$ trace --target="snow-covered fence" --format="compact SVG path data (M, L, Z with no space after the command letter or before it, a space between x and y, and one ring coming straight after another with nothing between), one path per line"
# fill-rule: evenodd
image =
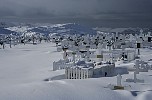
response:
M73 65L73 63L66 63L66 61L64 60L60 60L57 62L53 62L53 71L60 70L61 69L65 69L67 67L72 67Z
M65 74L67 79L83 79L92 78L93 76L93 68L81 68L78 66L74 68L69 67L71 68L66 68L65 70Z

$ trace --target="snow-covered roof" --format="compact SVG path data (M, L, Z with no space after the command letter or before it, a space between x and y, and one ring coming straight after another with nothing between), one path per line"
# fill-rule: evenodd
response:
M107 66L115 67L115 65L114 64L110 64L102 63L101 65L97 65L96 64L95 69L103 67L109 67Z

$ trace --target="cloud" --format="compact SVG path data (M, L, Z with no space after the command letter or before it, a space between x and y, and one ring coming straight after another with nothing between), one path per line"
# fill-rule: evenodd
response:
M137 19L135 18L146 19L152 17L152 0L0 0L0 17L8 17L12 16L22 18L83 18L90 19L88 18L99 19L130 19Z

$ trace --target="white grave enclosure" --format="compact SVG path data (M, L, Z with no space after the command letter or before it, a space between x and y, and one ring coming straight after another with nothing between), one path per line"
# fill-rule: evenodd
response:
M79 77L81 76L80 72L81 73L84 75L87 75L86 78L96 77L100 76L105 77L109 76L107 77L113 76L120 73L121 74L127 74L128 72L129 71L125 68L115 68L115 64L120 61L118 59L122 60L122 65L125 61L125 63L135 60L136 56L136 46L138 42L142 43L140 39L139 41L139 38L135 38L137 39L135 43L135 40L134 40L132 35L125 36L121 34L120 36L117 34L116 35L102 34L100 33L95 36L92 37L88 35L87 36L79 37L77 35L71 36L65 38L57 44L61 44L59 48L59 46L57 47L58 49L56 50L63 53L63 60L58 61L53 63L53 68L54 72L56 70L65 69L66 78L71 79L84 79L84 77ZM84 64L83 66L77 65L78 62L82 62L81 61L92 63L92 66L88 66ZM135 44L129 44L133 42ZM92 75L91 75L87 73L92 73Z

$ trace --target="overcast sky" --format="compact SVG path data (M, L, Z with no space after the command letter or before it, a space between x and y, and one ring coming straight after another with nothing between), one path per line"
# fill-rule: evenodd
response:
M151 21L152 19L152 0L0 0L0 17L1 19L6 18L13 18L32 19L41 19L42 21L46 19L55 19L70 20L74 19L81 20L128 20L134 20L139 21L137 20L146 21Z

